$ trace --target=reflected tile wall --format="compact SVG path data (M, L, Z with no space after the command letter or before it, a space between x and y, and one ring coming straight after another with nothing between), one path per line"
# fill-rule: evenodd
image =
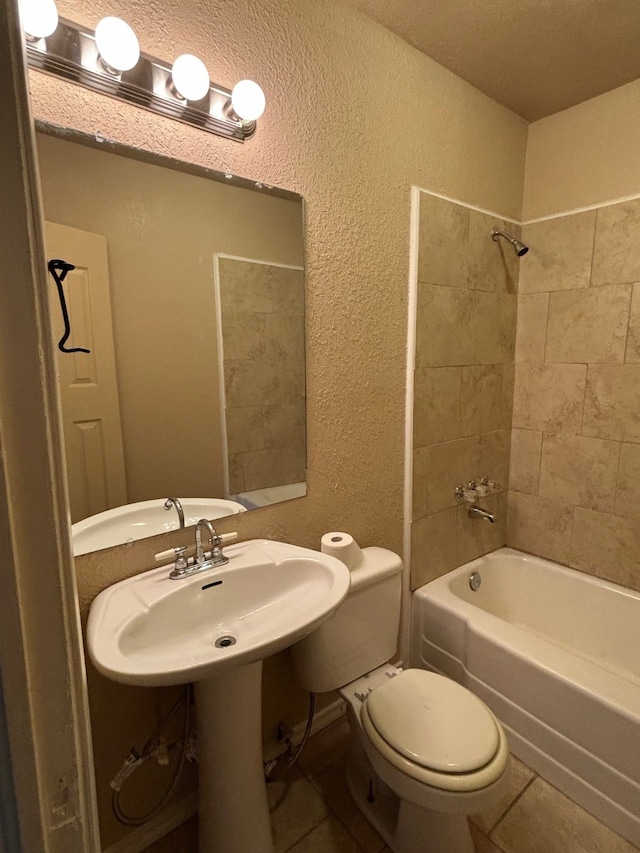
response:
M517 287L519 260L508 244L491 240L492 227L520 236L519 226L423 192L421 198L418 271L417 330L414 413L414 451L412 553L411 583L416 587L475 557L504 545L506 540L506 488L508 483L516 337ZM486 475L499 484L498 491L481 502L497 516L496 524L469 519L465 507L456 505L455 486Z
M305 363L304 340L304 271L228 258L219 258L220 292L223 321L224 370L229 471L231 494L305 480Z
M521 264L507 540L508 544L640 590L640 199L523 226L523 239L531 248Z

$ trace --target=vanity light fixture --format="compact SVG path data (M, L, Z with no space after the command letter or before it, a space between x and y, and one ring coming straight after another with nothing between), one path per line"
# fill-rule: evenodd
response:
M190 101L198 101L204 98L210 89L210 78L206 67L200 59L190 54L182 54L174 61L171 72L171 79L172 87L180 98Z
M20 6L23 26L27 39L31 43L41 39L45 39L53 34L57 28L59 19L57 9L54 0L21 0Z
M138 40L133 29L123 20L117 17L109 16L98 21L95 32L95 42L101 64L108 73L116 76L135 67L140 57L140 49Z
M266 100L263 91L259 85L250 79L245 79L240 81L234 86L231 96L231 108L233 113L243 122L251 122L256 120L263 114L266 104Z
M257 120L265 109L265 96L259 85L251 80L242 80L231 90L211 82L206 67L200 59L190 54L183 54L176 59L172 66L141 51L135 32L126 22L110 15L98 22L95 32L73 22L58 17L54 0L22 0L22 18L27 40L27 56L30 67L165 116L227 138L243 142L255 132ZM45 19L50 23L39 25L31 21Z

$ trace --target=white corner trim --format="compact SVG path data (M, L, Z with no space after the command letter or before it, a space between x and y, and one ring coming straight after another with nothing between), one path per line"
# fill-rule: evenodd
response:
M409 658L411 591L410 575L411 557L411 529L413 498L413 426L415 358L416 354L418 267L420 208L420 189L414 185L411 189L408 300L407 339L405 422L404 487L403 561L401 618L399 652L400 658L406 663Z
M474 211L500 219L504 221L519 225L523 223L518 220L500 213L486 209L434 191L415 186L412 186L412 197L414 191L427 194L458 205Z

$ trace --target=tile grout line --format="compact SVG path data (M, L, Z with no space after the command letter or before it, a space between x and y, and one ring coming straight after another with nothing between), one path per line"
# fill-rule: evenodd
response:
M538 774L534 774L530 780L525 785L508 806L500 817L487 833L487 836L494 844L495 842L490 836L497 828L519 800L520 800L536 779L539 778Z

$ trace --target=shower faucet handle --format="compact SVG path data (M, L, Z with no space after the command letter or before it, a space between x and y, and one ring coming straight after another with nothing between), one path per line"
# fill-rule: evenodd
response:
M480 484L485 487L490 491L497 491L501 489L501 484L498 482L492 480L485 476L480 480Z
M461 484L457 485L455 489L455 495L456 501L461 502L465 501L470 504L475 504L478 498L476 483L472 480L466 488Z

